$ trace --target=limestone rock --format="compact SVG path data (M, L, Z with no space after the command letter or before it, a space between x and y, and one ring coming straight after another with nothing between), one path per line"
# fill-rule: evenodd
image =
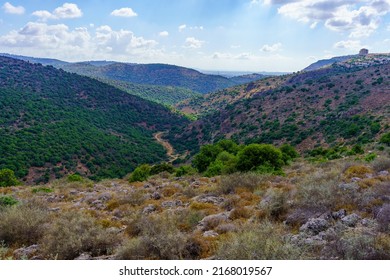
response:
M348 215L341 219L341 222L345 225L349 227L355 227L359 220L361 219L359 215L355 213Z
M322 218L310 218L305 224L300 227L300 231L303 232L305 232L312 235L316 235L321 232L325 230L329 227L329 224L327 220Z

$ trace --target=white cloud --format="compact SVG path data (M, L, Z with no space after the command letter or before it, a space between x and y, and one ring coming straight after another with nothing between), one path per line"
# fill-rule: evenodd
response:
M185 24L183 24L178 27L179 32L180 32L184 31L187 27L187 25Z
M122 9L117 9L112 12L111 14L112 16L123 17L135 17L138 15L131 9L133 8L120 8Z
M202 26L192 26L188 28L190 28L190 30L204 30L204 27Z
M202 47L205 42L194 38L195 37L189 37L187 38L186 38L185 42L185 46L183 47L188 48L197 49Z
M258 58L248 52L245 52L237 54L227 53L215 52L212 56L213 59L218 60L249 60L256 59Z
M278 13L282 15L310 25L311 28L315 28L321 21L328 29L339 32L348 32L351 38L357 38L370 36L379 26L383 17L390 13L390 0L331 0L327 1L323 0L264 0L263 3L270 5L279 5Z
M160 37L165 37L169 36L169 32L167 31L163 31L159 32L159 34Z
M282 44L280 43L276 43L272 45L265 44L267 45L263 45L261 49L260 50L264 52L276 52L280 50L281 50Z
M83 13L82 12L78 7L77 4L70 3L66 3L61 6L56 8L53 12L50 12L46 10L41 10L33 12L32 15L39 17L42 21L45 21L49 19L69 19L82 17Z
M124 58L135 57L138 59L143 59L158 55L161 51L155 47L159 44L155 41L136 36L132 31L126 30L114 30L108 25L97 27L94 33L89 31L88 28L82 27L71 29L66 24L59 24L51 25L41 22L29 22L24 27L19 30L14 30L5 35L0 36L0 46L3 50L29 55L48 57L55 57L67 60L86 60L99 58L124 60Z
M345 41L340 41L334 44L334 48L343 49L351 50L356 51L361 49L362 47L361 42L358 40L347 40Z
M22 6L13 6L11 3L7 2L3 5L3 10L7 13L9 14L22 15L25 13L25 8Z

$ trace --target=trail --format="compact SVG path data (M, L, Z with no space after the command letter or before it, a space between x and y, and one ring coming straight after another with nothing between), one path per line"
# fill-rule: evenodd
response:
M153 135L157 142L163 146L166 150L167 151L167 155L169 158L169 162L172 162L179 158L180 155L174 153L174 149L170 143L162 138L162 135L165 133L163 132L158 132Z

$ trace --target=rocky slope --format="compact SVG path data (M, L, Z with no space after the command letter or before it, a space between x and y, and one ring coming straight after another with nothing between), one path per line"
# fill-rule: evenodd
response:
M262 175L249 173L210 178L205 178L198 175L179 177L166 173L161 173L144 182L129 183L125 180L108 180L97 182L69 177L42 186L0 188L0 245L0 259L211 259L390 259L389 235L390 159L387 151L370 164L359 159L347 159L331 161L325 164L313 164L300 160L285 169L285 176Z
M374 140L382 133L389 130L388 124L390 120L390 87L389 83L390 69L389 60L384 56L380 59L375 55L357 59L314 71L303 72L277 77L271 77L255 82L217 92L181 103L178 107L182 111L200 116L199 120L184 128L184 132L171 137L171 143L185 142L195 147L201 143L214 142L224 137L232 138L239 142L261 142L278 144L284 142L295 144L302 151L312 149L316 146L333 146L339 144L366 143Z

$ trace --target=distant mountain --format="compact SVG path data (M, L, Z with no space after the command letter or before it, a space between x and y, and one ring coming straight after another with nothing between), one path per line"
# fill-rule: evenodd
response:
M237 76L236 76L229 78L232 81L236 84L238 85L241 84L245 84L262 79L266 77L265 75L253 73L254 74L248 74Z
M68 64L61 68L66 71L89 76L118 81L149 85L168 86L186 88L199 93L206 93L229 87L236 85L236 83L225 77L216 75L206 75L192 69L172 65L162 64L137 64L115 63L98 67L88 63L78 63L74 64Z
M147 162L157 162L166 159L166 150L154 140L153 133L160 131L178 132L179 125L188 123L187 119L172 113L163 106L145 100L93 79L66 72L50 66L44 66L6 57L0 57L0 168L9 168L15 171L18 176L29 182L42 182L68 173L77 172L93 178L118 177L125 175L139 164Z
M123 63L112 61L90 61L71 63L54 59L29 57L9 54L4 54L4 56L15 58L34 63L39 63L43 65L50 65L63 70L73 73L94 78L114 86L131 94L139 96L144 99L171 106L189 98L197 97L198 95L207 93L260 79L264 77L262 74L246 74L228 78L220 75L215 75L205 74L195 70L174 65L160 64L145 64Z
M325 68L277 77L273 77L216 92L208 95L181 103L178 108L186 112L201 116L198 120L183 128L181 133L170 136L171 143L175 143L182 149L195 150L202 144L211 143L223 138L231 138L243 143L249 143L253 142L281 144L287 142L297 146L300 151L307 151L319 146L325 146L363 144L375 141L381 134L390 129L390 60L389 55L383 54L350 59Z
M46 66L50 65L56 67L56 68L61 67L70 63L63 61L55 59L47 58L38 58L25 56L9 54L4 53L0 53L0 56L9 57L11 58L23 60L32 63L39 63Z
M359 56L357 55L347 55L349 56L332 57L334 58L320 60L314 63L303 69L303 71L311 71L320 69L326 67L328 67L335 63L340 62L344 62L350 60L350 59Z

